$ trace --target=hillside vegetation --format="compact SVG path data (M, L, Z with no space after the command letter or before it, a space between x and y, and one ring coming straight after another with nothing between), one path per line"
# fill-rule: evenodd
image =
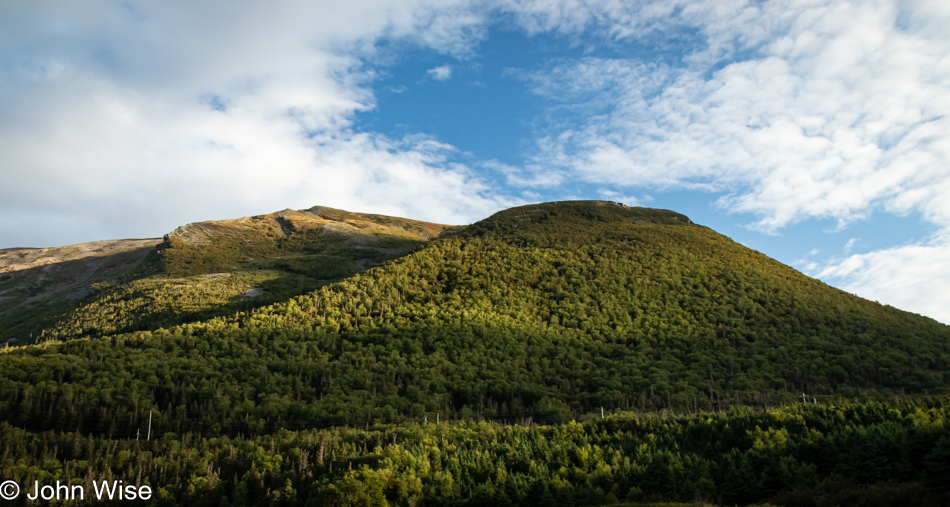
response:
M418 423L352 428L285 430L254 436L164 432L141 438L106 439L74 431L29 432L0 421L0 476L25 484L50 484L57 480L91 489L91 481L112 477L134 484L150 484L154 490L153 505L235 505L381 506L390 505L449 506L573 506L614 504L623 500L641 507L687 507L670 501L723 505L759 505L764 502L787 507L880 506L945 506L950 500L950 443L946 423L950 418L948 400L920 400L899 402L792 406L768 410L736 409L720 414L671 415L627 412L558 425L504 425L486 422Z
M168 428L206 431L213 428L252 432L278 427L396 422L438 412L445 417L558 420L598 409L716 409L737 405L767 406L795 401L801 397L947 393L950 376L950 328L934 321L861 299L827 286L671 212L626 208L606 203L557 203L512 209L450 234L407 256L295 298L263 308L176 327L15 351L2 355L0 418L40 428L58 428L63 420L88 432L132 431L150 406ZM119 299L90 318L104 318L130 301Z
M318 206L302 211L289 210L239 219L193 223L180 227L160 240L126 240L90 243L47 249L10 249L0 254L0 341L16 337L19 344L50 340L100 336L168 327L268 305L307 292L409 252L419 244L441 233L447 226L387 216L355 213ZM257 287L264 292L252 298L242 294Z
M38 337L44 329L55 324L60 317L94 292L93 285L122 277L142 265L149 253L160 243L160 239L100 241L54 248L12 248L0 250L0 345L9 340L21 344L33 342L34 335Z
M752 503L800 490L815 497L814 477L831 480L834 494L846 494L850 484L875 484L892 478L908 490L881 488L923 498L939 492L921 459L946 448L945 401L910 401L888 408L874 403L892 397L946 395L950 386L950 326L843 293L672 212L600 202L562 202L514 208L422 243L432 229L340 238L311 248L295 242L316 229L260 219L249 233L230 235L206 228L171 234L160 256L165 276L197 281L230 265L261 266L261 274L278 263L299 263L296 273L321 285L312 292L255 309L197 302L206 292L184 291L161 306L121 295L82 307L78 324L49 329L52 336L98 336L0 351L0 433L39 435L39 447L14 451L14 457L38 456L68 437L77 450L135 437L151 420L157 443L123 442L124 462L89 450L82 466L129 470L169 487L169 498L258 501L380 504L511 502L529 504L548 495L565 505L622 500L678 499ZM692 418L698 432L682 439L667 424L627 437L620 430L643 413L732 413L719 419ZM594 421L574 433L557 424L601 412L627 412L620 427ZM730 412L746 405L763 409L805 401L816 411L772 418L769 411ZM835 415L835 405L856 397L877 416L867 420ZM219 316L176 326L174 311L191 305ZM514 429L469 424L425 426L434 419L461 421L497 420L524 424ZM887 453L916 437L923 454L898 458ZM887 463L874 472L855 472L852 464L869 456ZM191 450L174 465L154 462L178 445ZM911 430L918 410L928 415L926 437ZM710 448L719 434L737 423L742 429ZM167 309L162 321L140 317L157 308ZM237 274L210 283L246 284ZM364 258L382 265L356 273ZM312 220L308 217L284 217L291 224ZM111 323L137 321L139 330Z

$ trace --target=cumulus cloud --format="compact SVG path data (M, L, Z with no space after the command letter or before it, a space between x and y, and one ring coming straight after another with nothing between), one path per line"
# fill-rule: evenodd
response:
M420 136L397 139L353 132L354 114L376 106L371 88L377 39L400 39L450 55L464 55L480 37L484 19L464 2L370 0L326 3L229 4L228 8L190 2L141 3L101 2L88 6L63 1L57 8L21 3L3 4L0 23L0 165L4 182L0 187L0 237L4 246L39 246L134 235L159 235L188 220L222 218L319 204L466 223L508 204L466 167L452 162L454 149Z

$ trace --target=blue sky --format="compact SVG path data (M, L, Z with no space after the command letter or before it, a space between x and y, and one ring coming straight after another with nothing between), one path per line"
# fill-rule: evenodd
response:
M451 223L469 223L507 206L561 199L604 199L680 211L698 222L851 293L950 322L950 139L950 7L943 1L612 1L608 0L506 1L357 0L344 2L211 3L122 1L38 6L35 2L4 2L0 13L0 247L49 246L110 238L159 236L184 223L320 205Z

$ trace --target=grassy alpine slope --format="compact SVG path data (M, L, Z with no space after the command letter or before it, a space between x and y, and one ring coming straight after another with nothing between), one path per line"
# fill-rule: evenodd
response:
M386 216L355 213L318 206L302 211L289 210L238 219L194 223L178 228L161 240L127 240L88 243L49 249L12 249L0 251L0 341L17 338L17 344L81 337L93 337L169 327L269 305L310 291L412 251L419 244L437 235L448 226ZM241 295L253 287L264 292L252 298Z
M0 250L0 345L8 340L18 344L30 343L41 334L43 329L52 325L79 302L94 294L93 287L107 280L123 277L143 264L149 253L162 241L158 239L101 241L52 248L10 248Z
M433 418L514 420L557 423L597 410L717 411L745 405L761 407L792 403L804 392L826 405L842 398L946 394L950 385L950 327L838 291L672 212L597 202L561 202L509 209L473 225L447 232L413 252L385 264L323 286L310 293L254 310L235 310L201 322L25 347L0 353L0 421L31 432L60 431L94 442L133 437L152 413L155 433L187 443L238 437L257 445L286 431L335 426L360 428ZM233 263L255 262L235 238L209 250L199 239L189 254L163 257L184 276L197 276ZM375 470L376 457L320 474L289 479L292 489L309 488L320 481L337 488L364 464ZM710 476L694 497L712 500L723 496L724 479ZM741 500L768 498L799 483L786 478ZM474 502L481 479L471 479L452 502ZM271 448L280 458L267 467L286 475L295 459ZM123 309L119 298L116 304L89 311L91 321ZM936 416L930 448L946 433L940 416ZM899 479L922 485L922 464ZM299 449L313 459L318 443L310 437ZM425 431L406 440L407 449L426 443ZM246 461L229 481L233 489L250 464ZM690 498L658 489L655 498ZM638 499L622 486L617 499ZM855 480L862 484L882 480L877 476ZM301 274L321 266L302 264ZM633 449L621 445L621 458ZM509 501L527 502L523 495Z

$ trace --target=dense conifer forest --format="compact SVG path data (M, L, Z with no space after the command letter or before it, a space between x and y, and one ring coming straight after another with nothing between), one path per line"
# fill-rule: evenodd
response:
M254 435L217 435L207 432L163 433L150 439L96 437L79 431L31 432L0 422L3 473L23 484L51 484L57 480L89 485L94 480L117 478L155 486L154 505L239 505L599 505L619 503L694 502L722 505L848 506L907 505L945 505L950 498L950 443L944 422L950 418L950 403L945 399L920 399L912 401L808 405L760 410L738 408L722 413L673 414L628 412L562 424L505 425L473 421L414 423L298 430L280 430Z
M366 505L597 505L620 502L700 501L720 505L895 505L898 498L917 505L941 505L948 500L950 441L946 426L950 388L950 327L831 288L676 213L601 202L563 202L512 208L467 227L444 229L400 222L371 240L325 235L326 230L280 223L282 236L226 236L194 242L169 240L136 276L102 287L99 294L43 329L39 344L0 350L0 479L85 481L110 476L156 487L155 503ZM270 280L275 288L266 303L251 304L232 295Z

